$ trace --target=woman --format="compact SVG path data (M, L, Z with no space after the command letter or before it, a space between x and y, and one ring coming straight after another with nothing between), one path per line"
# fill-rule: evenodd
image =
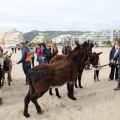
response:
M116 88L113 90L120 90L120 40L116 40L117 45L118 43L119 49L118 51L111 61L111 63L115 63L116 60L118 63L118 84Z
M42 62L42 58L41 57L42 53L41 48L41 44L38 44L37 51L36 49L37 60L40 65Z
M116 62L113 64L110 63L109 66L111 67L110 76L109 74L109 79L108 80L110 81L114 79L114 73L115 75L115 79L118 80L118 67L116 66ZM115 43L115 44L112 48L109 55L109 61L111 61L113 57L117 54L119 48L119 44L116 40ZM116 71L116 72L115 73L115 71Z

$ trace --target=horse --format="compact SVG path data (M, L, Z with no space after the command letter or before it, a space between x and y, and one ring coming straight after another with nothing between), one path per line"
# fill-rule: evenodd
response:
M9 54L11 55L8 55L4 56L4 63L2 73L3 78L2 81L2 87L4 85L5 73L7 73L8 82L8 86L9 86L11 81L12 81L11 75L12 67L12 60L11 59L12 53Z
M41 113L41 108L37 101L38 98L43 96L49 89L50 87L61 86L67 83L68 97L73 100L77 100L76 99L74 96L74 84L76 77L78 73L78 67L82 61L86 60L86 58L82 56L86 55L86 52L85 54L84 50L83 46L79 45L68 55L68 56L63 59L60 60L52 64L41 64L29 70L28 75L29 89L27 94L24 99L24 108L23 115L26 117L30 117L29 113L28 112L28 106L30 101L32 101L36 108L37 112L37 113ZM97 60L93 55L94 54L89 54L89 58L90 57L92 62L94 66L96 66L98 62L98 58Z
M81 84L81 77L84 69L86 65L86 63L92 61L91 60L91 58L89 58L87 62L86 62L87 61L82 61L80 65L79 67L78 65L78 72L75 82L75 87L78 88L77 84L77 80L78 78L78 83L80 88L83 88ZM57 55L55 56L51 59L49 64L52 64L60 60L66 58L64 57L68 57L65 55ZM92 53L94 57L98 59L98 56L103 52L98 53L94 52ZM56 95L58 98L62 98L61 97L59 93L58 88L55 88ZM49 94L52 95L53 95L52 90L52 88L49 89ZM88 52L88 58L90 54ZM92 59L93 59L93 58L92 57Z

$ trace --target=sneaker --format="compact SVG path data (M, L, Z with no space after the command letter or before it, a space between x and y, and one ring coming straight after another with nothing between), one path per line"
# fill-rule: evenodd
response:
M114 87L114 90L120 90L120 87L118 85L115 89Z

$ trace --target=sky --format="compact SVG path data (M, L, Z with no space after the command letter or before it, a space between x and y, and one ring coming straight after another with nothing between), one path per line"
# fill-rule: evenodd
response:
M82 31L93 31L107 29L119 29L120 27L120 0L0 0L0 32L4 32L13 29L13 28L24 33L29 32L33 30L44 31L67 31L71 30Z

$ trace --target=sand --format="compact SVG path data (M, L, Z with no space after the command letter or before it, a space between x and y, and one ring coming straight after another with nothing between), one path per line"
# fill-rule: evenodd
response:
M109 71L110 73L110 67L108 66L104 67L100 70L100 74L99 76L100 82L94 82L93 73L94 75L94 70L92 70L84 71L82 77L82 83L83 89L78 88L76 89L75 87L75 97L78 99L75 101L72 100L67 97L67 92L66 85L64 85L58 89L62 98L60 99L55 96L56 95L50 96L48 92L41 98L38 99L38 103L39 103L43 111L43 114L37 114L35 107L31 102L29 105L29 112L31 116L30 118L25 118L23 115L24 102L24 98L27 93L28 89L28 85L24 85L25 83L25 76L22 70L22 66L21 64L17 65L13 63L15 63L19 60L21 56L21 52L17 50L17 54L13 54L11 58L13 62L12 77L13 80L10 87L7 84L7 80L5 80L6 82L3 88L2 89L3 105L0 105L0 120L26 120L24 119L31 120L120 120L120 91L116 91L116 93L113 89L117 86L117 82L116 80L110 81L108 81ZM101 65L107 64L109 60L108 58L109 54L111 48L94 48L93 51L99 52L103 52L100 57ZM38 64L35 58L36 65ZM9 54L10 52L12 50L9 50ZM53 93L55 93L54 90Z

